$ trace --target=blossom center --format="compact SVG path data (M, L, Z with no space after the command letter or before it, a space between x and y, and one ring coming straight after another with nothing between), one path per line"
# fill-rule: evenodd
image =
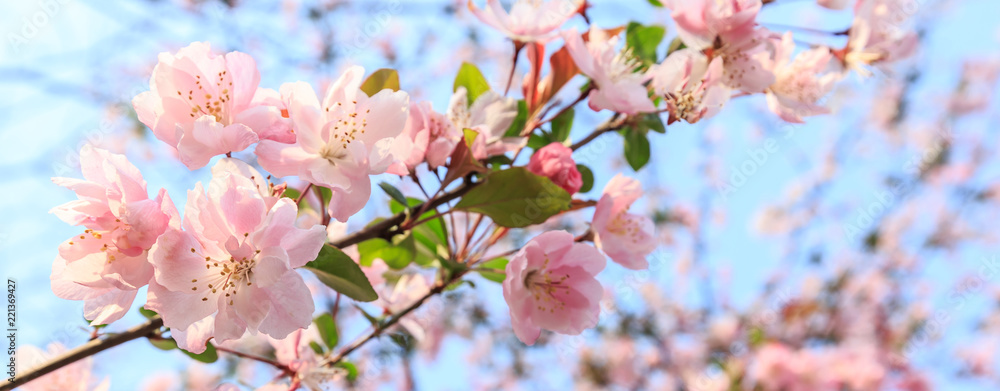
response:
M560 299L555 296L560 290L564 290L564 294L569 294L570 290L569 286L563 283L570 277L566 274L553 276L551 271L547 270L543 268L529 271L525 277L523 283L526 288L531 292L538 310L552 313L565 307L565 303ZM546 259L546 265L550 262Z
M201 301L209 301L209 296L223 294L228 298L228 305L234 305L233 299L241 286L252 286L252 278L260 250L252 250L245 242L239 249L251 249L251 253L243 254L247 251L236 251L230 253L228 258L204 256L206 267L209 272L207 276L200 279L191 279L192 291L203 290L206 294ZM190 248L191 253L197 253L196 248Z
M229 93L233 84L226 70L218 72L214 83L202 79L201 75L195 75L197 90L188 90L186 94L179 89L176 94L191 107L190 118L197 118L203 115L210 115L214 117L216 121L225 125L229 125L231 121L229 117L229 105L223 105L231 100ZM212 92L222 91L213 96Z

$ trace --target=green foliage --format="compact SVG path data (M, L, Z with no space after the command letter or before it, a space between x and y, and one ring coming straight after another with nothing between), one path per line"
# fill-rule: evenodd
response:
M213 344L209 342L206 345L206 349L203 353L197 354L189 352L183 349L179 349L184 353L197 361L204 363L215 363L218 359L218 354Z
M590 168L586 166L581 164L577 164L576 167L579 172L580 172L583 184L579 191L581 193L585 193L589 191L593 188L595 178L594 174Z
M644 26L635 22L630 22L626 29L626 44L632 51L634 55L646 65L652 64L658 62L657 49L664 37L666 32L665 28L661 26Z
M140 314L146 318L147 319L151 319L156 316L159 315L154 311L150 310L140 306L139 310Z
M384 182L380 182L379 185L382 190L394 200L400 203L406 203L407 198L403 194L399 189L388 183Z
M331 314L324 314L314 319L314 322L317 326L321 339L328 348L332 349L337 346L339 337L336 323Z
M348 381L355 381L358 376L358 371L355 365L349 362L345 361L341 361L333 366L347 370L347 377Z
M393 91L399 91L400 87L398 72L396 70L383 68L376 71L367 78L359 88L369 96L372 96L385 89L389 89Z
M620 131L624 138L624 152L626 160L633 170L638 171L647 164L650 158L650 145L646 133L633 128L627 128Z
M574 110L570 108L556 117L551 122L551 131L540 130L540 133L533 133L530 137L527 146L532 149L537 150L554 142L563 142L569 138L570 132L572 127L574 116Z
M502 283L506 277L505 270L506 266L509 262L509 260L505 258L496 258L480 264L480 269L476 269L482 277L495 282Z
M468 192L454 208L458 210L464 210L487 215L499 225L511 228L519 228L544 222L550 217L569 209L571 200L570 195L547 178L533 174L522 167L513 167L505 170L491 172L483 182Z
M528 117L528 112L526 103L523 99L518 101L518 111L517 115L514 120L511 124L504 136L507 137L518 137L523 130L526 125Z
M149 342L155 347L161 350L168 351L178 348L176 341L172 338L148 338Z
M418 220L427 220L427 221L415 227L409 232L416 244L414 262L421 266L428 266L439 260L448 256L447 231L444 222L441 218L428 219L434 216L437 212L433 210L424 213ZM394 213L399 213L405 209L402 204L394 200L390 202L390 210ZM415 208L424 201L414 198L408 198L407 201L411 210Z
M366 302L377 300L378 296L359 266L348 256L338 249L328 245L324 245L316 259L306 264L304 268L314 273L320 281L329 287L355 300Z
M453 91L457 91L459 87L463 87L467 90L468 104L470 105L482 94L490 90L489 84L478 68L473 64L464 61L457 74L454 82Z
M375 238L359 243L358 249L361 256L360 263L366 266L370 266L375 259L382 259L390 267L397 270L404 268L414 261L416 254L415 242L411 231L403 234L398 234L393 237L391 242L380 238Z

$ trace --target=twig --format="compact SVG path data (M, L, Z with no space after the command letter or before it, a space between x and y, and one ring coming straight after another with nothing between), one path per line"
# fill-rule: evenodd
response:
M216 350L228 353L239 357L248 359L260 362L271 365L278 369L284 371L289 374L294 373L288 366L267 358L254 355L230 349L220 346L216 345L215 348Z
M164 325L161 317L155 316L144 323L133 327L121 333L113 334L107 334L106 338L93 340L72 350L68 351L51 361L40 367L32 369L16 376L15 380L0 387L0 391L11 390L32 380L50 373L72 363L82 359L132 340L147 337Z
M616 115L598 127L589 135L580 141L572 145L571 149L575 151L576 150L587 144L605 133L617 130L624 126L626 122L627 116L618 116Z
M319 366L327 366L336 364L343 360L345 357L371 340L379 336L386 330L390 328L400 321L405 316L419 307L427 300L431 297L441 293L450 285L461 278L469 269L455 272L450 279L443 281L433 288L427 293L409 306L394 315L387 321L378 325L372 332L354 342L340 351L336 356L327 359L321 362Z

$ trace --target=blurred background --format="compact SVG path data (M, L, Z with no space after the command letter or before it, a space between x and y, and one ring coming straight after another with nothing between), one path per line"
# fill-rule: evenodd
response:
M575 338L545 333L537 346L526 348L513 337L499 285L485 280L447 295L425 310L425 318L450 319L437 346L408 349L386 339L367 347L356 359L363 376L351 386L363 389L724 389L734 368L752 366L763 341L781 341L802 351L823 352L839 349L861 334L871 337L859 347L887 343L899 356L869 362L858 352L855 368L829 365L817 370L852 372L878 367L887 373L875 389L904 389L903 382L919 377L932 389L981 390L1000 388L996 349L1000 336L999 258L1000 167L997 163L999 113L995 98L1000 61L1000 2L989 0L912 0L913 17L906 25L922 35L918 55L867 77L850 74L825 101L834 113L787 125L768 111L763 96L736 98L717 116L696 125L676 124L652 138L652 162L636 174L625 164L619 135L605 135L573 156L595 170L595 188L581 197L595 200L606 182L618 172L641 179L647 194L637 207L655 218L662 245L650 258L650 271L633 272L612 263L602 277L607 299L599 327ZM166 188L179 206L194 183L210 179L210 169L188 171L136 118L129 101L149 86L149 76L160 52L174 52L194 41L208 41L217 52L240 50L256 58L264 88L303 79L321 90L348 65L399 69L402 87L415 100L431 100L438 111L446 109L455 73L463 60L477 64L497 90L505 83L513 47L501 34L479 24L461 0L283 1L144 1L32 0L4 3L0 17L0 195L0 266L5 277L18 281L18 344L79 346L90 337L80 303L54 297L48 279L58 244L78 231L47 212L75 196L51 183L50 176L79 177L78 150L86 142L126 155L142 170L151 190ZM262 384L273 375L228 359L209 365L196 363L177 351L163 352L140 340L96 355L93 373L110 379L112 390L193 389L222 382ZM829 11L808 0L779 0L764 7L758 21L774 31L793 31L802 48L814 43L842 47L846 37L821 33L842 31L851 25L851 11ZM669 13L644 1L594 0L588 16L601 28L634 22L667 25L669 38L675 35ZM367 208L350 220L349 231L388 213L387 198L377 189ZM580 108L570 139L581 139L609 115ZM350 341L366 329L356 310L348 306L340 341ZM122 330L144 320L135 310L107 330ZM414 195L413 184L388 175L381 178ZM585 81L577 77L564 100ZM561 222L580 231L580 219ZM566 26L587 27L577 16ZM235 156L253 162L252 152Z

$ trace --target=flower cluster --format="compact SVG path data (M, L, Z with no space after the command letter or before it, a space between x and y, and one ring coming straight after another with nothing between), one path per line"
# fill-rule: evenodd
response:
M665 29L638 25L607 29L589 23L586 0L519 0L507 11L495 0L480 9L470 0L467 6L480 21L506 35L515 46L511 80L524 47L530 70L521 84L523 100L493 89L474 65L463 64L445 111L437 112L430 101L414 101L400 86L397 72L383 69L369 76L361 66L347 67L320 95L309 82L291 82L274 89L262 88L255 60L245 52L215 53L208 43L195 42L175 53L161 53L150 79L150 89L132 100L137 117L190 171L210 167L211 179L188 190L182 212L162 189L151 199L141 172L123 156L86 145L81 152L82 179L53 178L55 184L72 190L79 198L51 210L59 218L84 230L61 244L51 272L52 289L58 297L84 301L84 316L96 326L115 322L130 309L140 289L147 286L144 308L158 313L177 347L196 354L251 336L264 335L277 351L275 365L296 386L317 387L336 372L329 365L335 345L315 316L314 289L297 269L308 269L338 294L330 316L335 324L340 296L381 306L381 319L364 312L376 330L363 343L388 330L417 338L424 345L439 349L442 330L434 320L403 318L430 297L457 286L469 272L501 283L513 334L526 345L537 343L543 329L573 336L598 325L606 289L598 277L609 260L628 270L648 270L648 258L661 243L653 218L631 210L644 194L640 181L615 172L597 199L588 199L595 173L574 159L574 150L607 132L620 131L626 138L626 158L636 171L641 168L628 140L682 120L691 124L718 114L733 97L759 95L777 117L792 124L829 111L821 102L850 70L863 73L913 54L916 35L888 26L893 0L857 0L855 18L842 50L814 44L800 50L796 35L768 30L757 22L763 0L663 0L678 33L667 54L657 54ZM783 345L773 343L756 350L757 362L747 374L765 389L809 389L820 386L801 379L817 365L835 365L851 372L859 359L872 359L869 351L837 351L807 360ZM366 207L372 197L372 177L386 174L411 181L425 198L418 200L383 182L397 216L375 222L341 242L335 232ZM586 100L590 110L614 112L607 123L577 143L570 142L574 106ZM551 228L558 216L593 207L585 232ZM566 107L553 97L578 74L587 77L578 100ZM585 33L562 25L579 14L588 24ZM819 383L877 382L871 379L834 376ZM518 243L512 229L534 229L533 239ZM547 45L556 41L564 46L545 62ZM848 1L820 1L821 7L844 9Z

